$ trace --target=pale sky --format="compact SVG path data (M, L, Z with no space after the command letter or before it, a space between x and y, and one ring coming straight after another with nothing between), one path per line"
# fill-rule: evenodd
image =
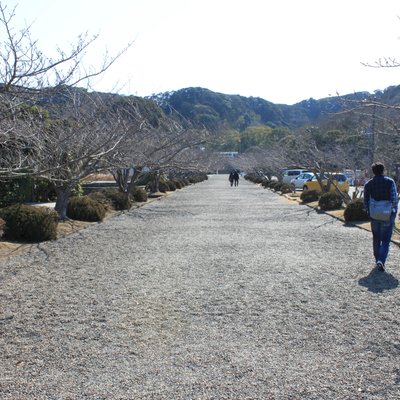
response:
M364 67L361 62L373 63L383 57L400 59L400 0L112 0L0 0L11 8L18 4L16 11L18 26L33 22L32 35L48 55L57 45L63 48L74 42L80 33L100 34L95 47L87 56L91 64L98 65L105 50L115 54L133 39L135 43L94 86L94 90L143 96L190 87L202 87L220 93L259 97L275 103L292 104L312 97L316 99L362 91L382 90L389 86L400 84L400 68L380 69Z

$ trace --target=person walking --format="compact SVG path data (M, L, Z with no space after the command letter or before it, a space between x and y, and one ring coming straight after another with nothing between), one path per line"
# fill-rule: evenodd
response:
M235 170L233 173L233 177L234 185L237 186L238 186L239 182L239 175L237 171Z
M230 174L229 175L229 179L230 185L232 188L234 181L234 173L232 170Z
M371 218L371 228L373 239L373 251L377 268L380 272L385 270L385 264L389 251L389 247L393 230L394 223L398 208L398 197L396 185L393 179L384 175L384 164L376 162L371 166L374 177L367 182L364 186L364 206ZM385 221L372 218L370 214L370 208L371 198L374 201L381 201L385 200L391 202L391 211L389 220Z

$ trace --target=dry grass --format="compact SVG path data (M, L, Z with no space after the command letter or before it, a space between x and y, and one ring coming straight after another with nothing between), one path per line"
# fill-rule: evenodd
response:
M101 181L115 181L115 180L112 174L108 173L95 173L91 174L82 179L82 181L86 182Z

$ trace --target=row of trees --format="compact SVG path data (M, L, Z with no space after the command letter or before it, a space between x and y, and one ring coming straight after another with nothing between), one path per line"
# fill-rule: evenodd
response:
M377 160L383 161L391 175L397 175L396 167L400 160L400 107L395 104L385 103L372 97L361 101L350 100L345 103L341 112L328 116L317 125L303 127L298 129L274 128L262 126L250 127L237 135L236 140L239 144L236 148L240 154L232 163L232 167L244 170L279 176L282 169L291 165L301 166L321 172L342 170L346 168L370 172L370 165Z
M232 124L220 124L221 115L229 122L225 107L232 109L235 100L243 108L243 99L237 96L232 99L215 95L211 103L209 91L189 90L154 101L134 97L90 92L90 79L107 71L131 45L130 43L117 55L104 58L103 63L95 69L85 65L85 54L98 37L81 36L68 51L59 50L58 57L53 59L45 56L31 37L29 26L17 31L13 26L16 9L10 9L0 0L0 27L3 39L0 43L0 181L27 175L42 177L52 182L57 194L56 208L61 218L65 218L66 207L71 192L81 178L92 172L106 169L113 174L122 191L128 192L144 169L150 168L157 178L164 171L194 169L216 169L227 161L218 159L218 151L237 151L241 154L231 164L232 168L278 175L281 169L289 165L299 165L318 170L369 169L372 159L380 159L393 171L399 152L398 106L371 98L359 102L356 97L347 97L340 114L319 121L318 125L293 128L265 125L258 115L268 117L270 109L259 99L252 99L255 116L234 121L238 129L232 128ZM174 111L174 103L167 106L166 101L185 100L187 104L197 101L193 94L202 95L196 109L192 109L196 116L194 120L190 119L190 109L183 115ZM211 136L207 129L201 127L209 125L216 129ZM133 177L127 171L134 167Z
M118 55L104 58L102 65L95 69L84 64L85 54L98 37L81 36L68 52L59 50L57 59L46 57L40 50L36 41L32 40L29 26L17 31L13 25L16 9L10 9L0 0L0 24L2 41L0 45L0 180L8 180L27 175L45 178L53 183L57 196L56 209L62 219L66 218L66 209L71 192L79 180L90 173L106 169L113 173L123 191L129 191L126 169L135 166L134 179L129 178L129 185L133 185L145 166L157 174L174 169L198 169L199 163L205 157L200 146L209 137L206 129L195 129L186 121L172 114L167 116L154 104L135 97L125 97L109 94L101 94L89 91L91 78L105 72L132 44L128 44ZM87 89L77 88L84 84Z

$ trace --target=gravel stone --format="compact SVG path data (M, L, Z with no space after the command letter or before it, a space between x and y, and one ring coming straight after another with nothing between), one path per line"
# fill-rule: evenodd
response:
M168 196L100 223L56 241L33 246L30 251L0 262L0 399L241 399L374 399L400 399L399 275L400 253L397 246L392 245L385 273L373 270L371 232L345 225L340 221L306 206L296 204L270 191L241 179L238 187L230 187L226 175L214 175L207 181L177 191Z

